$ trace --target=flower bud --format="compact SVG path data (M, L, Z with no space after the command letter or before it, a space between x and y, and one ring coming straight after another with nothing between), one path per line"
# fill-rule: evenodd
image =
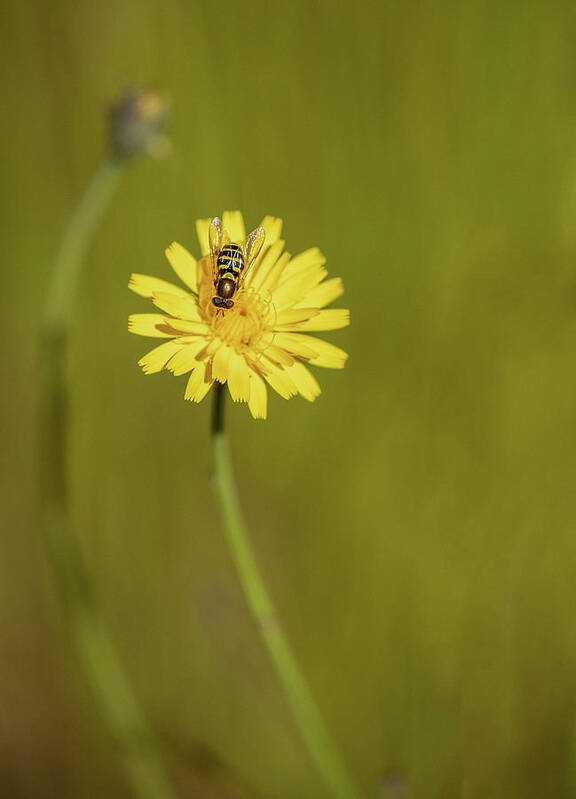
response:
M168 114L168 104L165 98L156 91L148 89L134 89L125 93L111 106L109 114L109 138L113 154L120 159L127 159L140 154L147 154L157 158L165 155L169 147L164 131Z

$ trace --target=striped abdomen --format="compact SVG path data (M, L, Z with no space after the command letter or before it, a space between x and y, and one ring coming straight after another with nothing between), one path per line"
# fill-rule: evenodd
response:
M231 279L237 280L244 268L244 258L241 248L236 244L228 244L220 250L217 260L217 267L220 278L233 276Z

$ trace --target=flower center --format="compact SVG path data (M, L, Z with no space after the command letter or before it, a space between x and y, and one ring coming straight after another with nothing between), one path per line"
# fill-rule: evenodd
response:
M228 344L238 347L254 347L261 343L263 337L273 326L276 314L273 304L253 289L245 289L234 297L234 306L230 309L222 311L217 308L210 302L209 315L213 333Z

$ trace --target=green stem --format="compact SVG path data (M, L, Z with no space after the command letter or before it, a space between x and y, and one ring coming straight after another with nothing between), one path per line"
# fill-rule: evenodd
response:
M103 161L85 190L84 194L69 221L63 236L56 259L48 294L46 309L46 322L48 326L60 328L64 330L68 328L70 312L78 278L83 265L86 253L119 181L123 162L117 159L110 158Z
M72 640L104 717L118 744L123 764L134 795L140 799L173 799L174 795L165 776L150 730L125 673L97 603L79 542L70 518L69 465L69 419L67 373L71 307L85 255L120 177L121 161L107 160L96 172L66 229L56 261L47 300L41 335L41 493L44 525L54 571L65 604Z
M322 719L321 715L281 626L279 618L265 586L254 556L243 520L237 494L227 439L224 429L224 386L217 383L215 389L211 432L216 485L227 540L250 609L271 659L303 740L310 756L328 788L332 797L336 799L361 799L359 794Z

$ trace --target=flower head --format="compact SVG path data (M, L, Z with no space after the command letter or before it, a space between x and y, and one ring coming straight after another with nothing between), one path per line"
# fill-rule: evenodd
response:
M168 104L166 98L152 89L133 89L121 95L110 108L109 117L109 136L112 152L120 159L126 159L141 154L146 154L158 157L166 153L168 149L168 141L164 134L168 113Z
M349 324L349 310L325 308L344 292L340 277L326 280L325 258L317 247L293 257L284 250L284 242L281 238L282 220L267 216L261 224L266 235L262 250L245 277L230 309L220 311L212 302L215 290L208 235L210 220L197 220L197 229L202 257L198 261L176 241L165 251L170 264L186 288L181 288L161 279L139 274L132 274L129 286L137 294L151 299L160 312L130 315L129 330L139 335L169 339L145 355L138 363L146 374L167 370L176 375L190 373L184 397L198 403L204 398L214 382L227 383L233 401L247 402L254 418L267 418L267 384L286 399L299 394L311 402L320 394L320 387L305 364L342 369L348 356L343 350L308 333L342 328ZM242 213L237 211L223 213L223 223L233 242L242 243L246 238Z

